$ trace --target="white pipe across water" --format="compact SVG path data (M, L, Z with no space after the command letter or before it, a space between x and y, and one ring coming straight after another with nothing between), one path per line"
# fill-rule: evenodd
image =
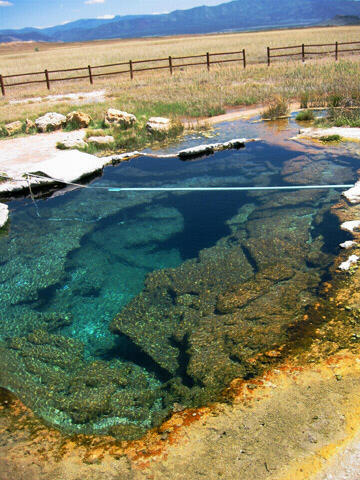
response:
M166 191L170 192L175 191L243 191L266 190L286 190L303 189L301 190L310 189L319 189L342 188L350 188L354 186L353 184L337 184L333 185L314 185L280 186L269 186L247 187L174 187L99 187L89 187L87 188L106 189L110 192L135 191L143 192L150 191Z

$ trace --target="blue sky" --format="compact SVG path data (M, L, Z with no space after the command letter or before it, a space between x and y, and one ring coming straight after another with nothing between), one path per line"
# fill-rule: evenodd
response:
M161 13L179 9L185 9L205 4L208 5L216 5L222 3L227 0L125 0L0 0L0 29L13 28L20 28L32 26L39 27L43 27L55 25L83 18L93 18L116 15L143 14Z

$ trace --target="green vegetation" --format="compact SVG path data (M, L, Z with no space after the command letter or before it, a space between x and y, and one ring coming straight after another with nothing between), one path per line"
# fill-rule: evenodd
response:
M336 134L332 135L324 136L320 137L320 141L324 143L332 143L341 141L341 136Z
M67 148L64 144L63 142L57 142L56 144L56 148L60 150L66 150Z
M165 145L168 141L172 140L183 133L184 128L182 123L174 121L169 131L149 132L146 127L147 119L143 118L142 120L138 120L136 124L128 129L118 126L107 127L103 121L92 122L93 127L97 125L103 128L90 128L86 130L85 140L91 137L100 137L111 136L116 140L112 143L99 144L97 143L90 143L83 148L78 149L90 154L97 154L98 152L107 153L140 149L152 146L155 144ZM63 142L58 142L56 146L61 150L67 149Z
M311 110L305 110L300 112L299 112L296 117L296 120L299 121L311 121L315 119L314 112Z
M317 123L317 125L332 126L340 127L344 126L353 127L360 127L360 106L351 108L344 106L346 107L332 108L329 109L327 115L324 119L320 119Z
M94 136L105 136L109 135L114 137L115 141L113 145L90 144L85 148L80 150L94 154L100 151L127 151L144 148L156 144L160 144L164 145L168 141L172 140L182 134L184 128L181 122L174 122L168 132L150 132L146 130L146 121L139 121L132 127L125 130L123 128L114 126L112 127L100 129L92 129L87 132L86 137L87 138Z

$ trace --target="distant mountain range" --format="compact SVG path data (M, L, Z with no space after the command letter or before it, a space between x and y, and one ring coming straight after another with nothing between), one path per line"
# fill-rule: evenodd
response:
M67 42L117 38L128 38L185 34L196 34L218 32L250 30L283 27L289 27L331 24L351 24L349 19L355 19L360 16L360 1L352 0L236 0L231 2L211 7L203 6L185 10L177 10L167 14L124 16L117 16L111 19L86 19L44 29L34 28L27 28L19 30L0 30L0 42L25 41Z
M359 25L360 23L360 16L352 15L336 15L335 17L329 20L322 23L323 26L338 26L355 25Z

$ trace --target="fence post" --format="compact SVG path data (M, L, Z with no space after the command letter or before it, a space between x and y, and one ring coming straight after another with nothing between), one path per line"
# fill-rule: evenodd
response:
M3 77L0 73L0 83L2 95L5 96L5 86L4 84Z
M242 50L243 56L243 67L246 68L246 53L245 49Z
M131 80L133 80L134 76L133 71L133 67L132 60L129 60L130 76Z
M208 51L206 54L207 68L209 72L210 69L210 55Z
M269 67L271 62L270 51L270 47L267 47L267 64Z
M302 62L305 62L305 46L306 45L302 44Z
M335 47L335 61L339 60L338 59L338 43L336 40Z
M173 72L172 58L170 55L169 58L169 65L170 73L172 76Z
M44 74L45 72L45 76L47 87L47 89L50 90L50 83L49 74L47 69L45 69Z
M90 84L93 84L93 79L91 66L89 65L88 64L88 68L89 76Z

